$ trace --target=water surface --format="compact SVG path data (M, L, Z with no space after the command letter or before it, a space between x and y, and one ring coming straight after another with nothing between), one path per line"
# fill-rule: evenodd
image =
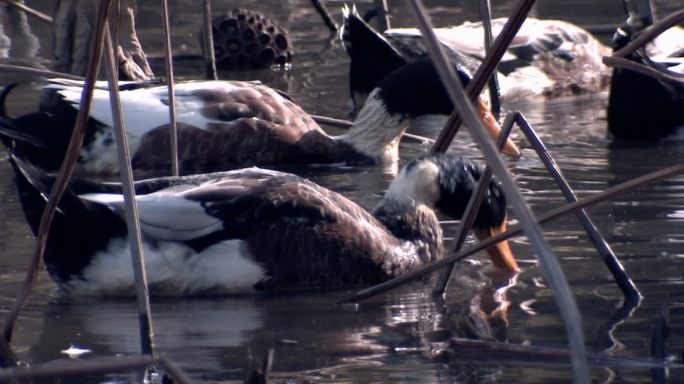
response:
M152 300L152 314L158 352L167 355L196 381L241 381L248 353L259 359L270 349L274 349L273 377L282 382L392 382L417 383L466 381L547 383L572 381L569 367L563 364L547 365L534 360L511 362L470 358L449 347L449 335L473 296L487 297L491 270L483 254L460 264L443 301L430 298L429 288L418 285L405 287L354 306L334 304L353 292L343 291L236 297ZM580 308L588 350L620 357L650 357L651 330L658 309L668 308L671 327L668 351L674 354L684 351L684 287L682 283L684 255L684 179L678 178L639 189L587 209L589 214L645 297L641 305L626 318L621 295L575 217L566 216L543 226L544 233L561 262ZM605 137L606 93L594 96L515 105L532 124L580 197L682 161L684 145L676 142L614 146ZM16 328L12 347L23 361L36 364L66 357L59 352L73 345L93 351L82 358L139 354L139 347L135 301L73 298L59 293L44 272ZM330 34L307 0L274 1L241 1L241 5L278 18L291 32L295 53L292 69L280 72L222 73L221 78L258 79L290 93L310 113L342 118L348 117L347 59L335 35ZM514 238L512 246L524 270L508 292L508 341L515 344L567 348L566 332L553 297L527 239ZM5 314L19 290L34 242L18 204L10 170L3 157L0 167L0 311ZM377 202L392 177L392 170L379 167L333 168L294 170L370 208ZM541 214L564 203L564 199L532 151L525 148L522 160L505 160L534 213ZM615 24L621 21L619 2L575 0L543 3L536 11L540 17L560 17L587 25ZM175 53L187 55L199 54L197 40L202 11L194 0L172 2ZM163 75L158 5L141 1L141 40L159 75ZM591 370L595 382L652 382L652 371L642 367L597 366ZM426 4L437 26L475 18L477 12L456 2L429 0ZM37 92L26 86L10 101L12 114L34 109ZM480 158L480 154L464 129L449 150ZM40 57L49 57L50 35L48 26L30 19L33 31L41 38ZM135 381L134 372L82 377L78 382ZM429 149L429 145L406 142L401 146L402 162ZM396 2L393 22L398 26L413 24L403 2ZM201 67L185 60L178 72L179 78L201 78ZM495 16L504 16L514 2L494 0ZM434 138L440 127L421 127L415 132ZM663 14L677 7L676 1L656 2ZM0 83L5 84L24 78L0 72ZM339 20L341 2L331 1L326 3ZM214 1L214 12L229 9L230 2ZM36 1L34 5L49 13L49 1ZM524 147L523 135L515 130L512 136ZM445 225L447 236L454 232L455 224ZM674 369L673 382L684 373ZM7 62L26 61L8 57Z

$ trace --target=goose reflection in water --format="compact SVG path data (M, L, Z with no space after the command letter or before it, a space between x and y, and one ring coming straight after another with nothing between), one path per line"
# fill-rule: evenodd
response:
M403 288L392 294L357 305L334 305L349 293L345 291L331 291L323 293L179 300L175 299L162 300L152 303L156 350L174 361L182 361L180 367L192 378L210 378L226 380L241 379L249 352L259 360L271 347L275 349L273 374L277 377L287 371L287 377L331 377L335 375L350 375L360 380L364 375L362 367L367 366L377 369L379 364L386 367L389 376L406 369L408 375L417 374L414 366L404 364L419 359L443 375L465 374L461 372L451 372L444 359L449 340L455 334L453 328L462 314L462 303L470 301L473 295L485 295L489 288L478 288L475 278L450 295L449 301L431 299L430 286L420 284ZM64 358L59 352L72 345L92 350L88 358L139 354L138 317L135 306L129 301L80 298L62 296L49 302L42 321L43 325L38 340L29 348L28 361L33 364ZM122 380L133 380L134 372L106 376ZM425 371L421 375L437 374ZM479 273L472 270L474 278Z

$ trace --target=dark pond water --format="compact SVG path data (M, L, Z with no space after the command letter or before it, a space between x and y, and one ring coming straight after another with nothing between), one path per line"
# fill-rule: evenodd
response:
M479 294L486 300L490 269L482 254L460 265L444 300L432 300L425 286L404 287L354 306L334 304L353 292L343 291L264 296L152 300L152 314L158 352L168 356L196 381L241 381L249 350L257 359L274 348L273 378L275 382L387 383L514 382L541 383L572 381L569 365L543 364L533 358L511 362L451 348L448 335L471 298ZM581 311L588 350L618 357L649 358L651 333L658 309L667 307L671 327L667 350L674 355L684 351L684 179L677 178L634 191L589 208L588 212L645 297L640 306L625 317L622 296L575 217L567 216L543 226L544 233L562 264ZM518 106L542 138L577 193L583 197L629 179L683 161L684 144L673 142L614 147L605 138L606 94L589 97L535 102ZM59 293L44 272L15 330L12 346L21 359L32 365L66 357L60 352L72 345L93 351L82 358L139 354L138 320L134 301L73 298ZM338 41L329 33L308 1L302 0L241 1L236 4L266 13L290 29L295 51L293 68L285 72L221 73L222 78L258 79L290 93L310 113L341 118L348 117L347 59ZM567 348L566 332L553 297L528 241L522 236L511 244L524 270L506 293L509 302L507 338L510 343ZM3 157L0 167L0 314L5 314L18 292L34 243L16 198L11 172ZM297 170L369 208L378 200L392 176L392 169L372 168L332 168ZM543 213L564 203L563 197L530 149L521 160L506 160L534 213ZM618 24L621 20L621 1L570 0L557 2L543 1L536 10L539 17L562 18L586 25ZM173 40L177 54L197 54L201 9L197 0L172 1ZM140 36L146 51L157 65L162 51L158 3L141 0ZM651 369L640 366L595 365L591 370L594 382L643 383L653 381ZM426 1L435 25L444 25L478 17L470 2ZM134 382L135 372L70 378L63 382ZM12 114L33 109L37 93L28 88L10 101ZM50 32L46 24L30 19L32 29L40 39L39 57L49 58ZM481 156L465 131L460 133L450 150L474 157ZM403 2L390 2L396 27L413 23ZM200 78L199 66L187 61L180 62L178 78ZM403 143L401 155L405 160L430 149L425 144ZM493 1L496 16L505 16L513 1ZM677 8L678 1L656 1L662 15ZM15 74L0 73L2 85L24 78ZM214 1L214 12L230 9L235 2ZM51 1L34 1L30 4L50 14ZM684 382L684 370L671 370L671 382ZM328 1L327 6L339 18L342 2ZM422 128L419 133L435 138L439 128ZM2 62L26 64L26 60L11 57ZM520 131L512 136L525 147ZM454 232L455 224L447 224L447 234ZM162 67L155 66L156 74L164 74Z

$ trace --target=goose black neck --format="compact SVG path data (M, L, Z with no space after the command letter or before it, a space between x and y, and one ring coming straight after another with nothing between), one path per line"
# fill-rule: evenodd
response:
M377 86L378 90L376 97L382 101L386 107L388 113L400 115L408 119L412 119L426 115L450 115L454 107L432 61L428 58L424 58L406 65L396 70L383 79ZM454 68L462 85L466 86L473 78L470 74L461 64L452 62Z

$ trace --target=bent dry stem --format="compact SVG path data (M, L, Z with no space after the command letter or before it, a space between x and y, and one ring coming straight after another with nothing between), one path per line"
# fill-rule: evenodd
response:
M637 288L626 272L610 246L602 236L584 209L578 209L575 213L586 232L592 242L620 288L628 301L632 303L638 304L642 297ZM511 125L515 123L519 126L554 180L558 184L559 188L568 202L572 203L578 200L577 196L572 189L563 175L561 171L534 130L519 111L509 115L504 125Z
M106 47L105 58L106 70L109 86L110 97L119 165L121 175L126 213L126 219L135 283L139 322L141 349L142 353L149 355L154 352L154 346L151 313L145 268L141 232L134 189L131 162L124 121L118 90L117 73L114 49L108 29L105 24L106 32Z
M523 0L515 6L509 18L493 43L491 49L487 54L466 89L470 98L474 100L481 93L489 78L491 77L513 39L526 19L527 15L536 1L534 0ZM462 122L461 110L457 107L450 117L445 129L441 131L432 149L433 152L445 152L449 146L459 129ZM437 49L441 50L441 46L437 45ZM426 36L424 32L422 36Z
M178 141L175 106L175 99L174 84L175 80L174 75L171 43L169 19L168 4L168 0L161 0L164 31L165 59L167 74L167 82L169 110L170 147L172 176L179 176ZM130 169L130 161L128 167Z
M65 191L70 179L84 140L86 127L92 100L92 95L99 68L100 59L104 48L104 31L102 27L105 23L112 0L101 0L99 7L96 24L101 27L95 29L90 55L91 59L86 70L86 80L80 103L80 107L77 116L74 130L68 146L67 152L60 168L42 216L38 231L34 253L26 278L21 290L8 314L3 331L3 336L7 342L11 341L14 325L36 281L51 224L59 202Z
M413 9L426 46L436 68L457 111L459 111L470 132L482 150L489 165L499 180L518 217L533 248L537 254L546 279L553 292L561 314L565 322L571 354L571 363L576 383L589 383L589 378L581 315L559 263L516 185L491 141L487 136L481 123L477 117L472 104L468 100L455 75L454 70L447 59L430 23L421 2L417 0L407 1ZM511 20L519 18L524 20L534 2L524 0L505 24L504 29L511 24ZM495 51L500 40L498 37L492 53Z
M684 81L684 75L678 73L667 71L661 71L645 65L634 62L625 58L641 48L642 48L666 30L684 21L684 9L668 16L646 29L625 46L612 54L603 58L603 63L608 66L613 67L626 68L645 75L650 76L662 81L682 84Z

